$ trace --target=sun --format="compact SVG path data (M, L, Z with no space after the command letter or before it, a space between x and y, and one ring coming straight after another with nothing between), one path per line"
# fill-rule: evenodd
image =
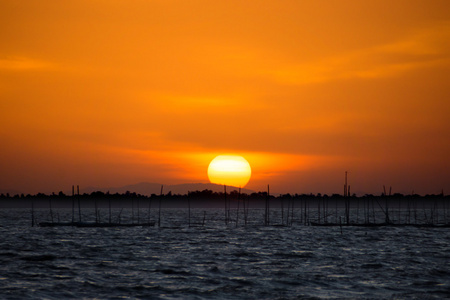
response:
M209 165L208 170L208 177L211 183L230 186L239 187L243 187L249 182L251 175L251 169L250 165L244 157L236 155L219 155L212 160Z

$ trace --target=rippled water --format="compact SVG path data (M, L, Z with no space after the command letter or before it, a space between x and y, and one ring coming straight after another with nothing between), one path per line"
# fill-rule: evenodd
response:
M13 299L32 298L115 298L190 299L283 299L306 298L448 298L450 294L450 234L448 228L385 227L372 228L347 227L341 232L338 227L317 227L295 224L291 227L267 227L258 225L246 226L224 225L221 210L206 210L205 227L188 227L186 223L186 210L164 210L162 225L169 228L147 227L117 228L86 228L64 227L54 228L32 227L28 210L7 209L0 211L0 297ZM203 220L203 211L192 211L194 220ZM255 211L251 218L261 218L261 212ZM43 219L46 212L40 212Z

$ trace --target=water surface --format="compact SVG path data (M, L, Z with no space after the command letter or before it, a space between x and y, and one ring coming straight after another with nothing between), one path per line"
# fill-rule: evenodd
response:
M315 227L294 223L291 227L261 226L261 211L250 212L251 225L230 223L226 227L221 211L212 209L206 211L205 226L188 227L186 210L164 210L161 225L168 228L148 227L117 228L31 227L29 209L5 209L0 212L0 297L13 299L32 298L113 298L192 299L286 299L309 298L448 298L450 294L450 236L448 228L384 227L369 228L359 227L346 227L341 231L339 227ZM204 214L203 210L191 210L192 222L202 223ZM48 212L43 210L35 213L41 221L48 219ZM68 211L60 210L53 213L67 219ZM123 211L124 221L132 212Z

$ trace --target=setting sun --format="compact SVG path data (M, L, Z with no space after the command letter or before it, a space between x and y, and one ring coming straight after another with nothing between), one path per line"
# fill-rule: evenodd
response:
M251 169L250 165L244 157L236 155L219 155L210 162L208 169L208 177L211 183L219 184L238 187L243 187L247 184L250 179L251 175Z

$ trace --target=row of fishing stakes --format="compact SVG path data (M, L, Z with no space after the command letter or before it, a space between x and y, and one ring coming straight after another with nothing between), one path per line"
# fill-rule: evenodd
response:
M263 226L291 226L294 222L305 225L336 226L379 226L392 225L396 226L417 225L450 225L447 221L449 216L450 201L445 200L443 190L440 198L435 198L434 203L414 198L392 198L392 186L387 195L385 185L381 197L371 197L359 198L350 196L350 187L348 183L348 172L345 172L344 197L340 198L317 197L316 199L307 196L295 198L281 196L277 198L271 197L269 184L267 187L267 191L261 200L264 204ZM59 222L59 213L56 214L58 220L54 220L55 215L53 209L52 197L48 198L51 222L36 223L33 198L31 205L31 225L39 224L39 226L87 226L91 225L106 226L122 226L139 225L150 226L151 210L151 199L149 199L148 206L147 223L140 223L140 209L139 198L137 205L137 214L138 218L137 225L134 221L134 199L132 199L132 217L131 224L121 224L120 220L121 210L118 217L118 222L112 223L111 204L112 199L108 196L109 208L109 223L101 223L100 218L100 211L95 198L95 223L82 222L80 189L72 185L72 222ZM243 213L243 223L247 226L251 198L246 195L242 196L240 187L237 197L237 203L233 204L233 194L227 195L227 186L224 185L225 215L225 225L233 224L237 227L242 219L238 214ZM192 201L188 194L188 223L189 227L200 225L204 226L206 219L206 211L203 211L203 222L195 224L191 222L192 213L191 209ZM161 186L157 216L157 226L162 227L162 218L163 186ZM276 206L280 208L280 221L275 221L273 211L277 210ZM76 202L78 202L78 221L76 217ZM340 212L343 207L344 213L341 218ZM288 199L287 208L287 214L285 213L286 203ZM243 203L243 212L241 208L241 199ZM338 209L340 203L342 204L342 208ZM334 217L334 222L328 222ZM256 211L261 209L255 206Z
M154 222L150 222L151 199L149 200L148 209L148 223L140 223L140 211L139 198L137 204L137 215L138 219L137 223L134 223L134 199L132 199L132 218L131 223L126 223L122 224L120 220L123 207L118 216L118 221L114 223L112 221L112 214L111 197L108 197L109 209L109 218L108 222L101 222L100 218L101 216L96 197L94 198L95 218L95 223L86 222L82 222L80 189L77 185L77 192L75 195L75 186L72 186L72 218L71 222L60 222L58 213L58 220L56 223L53 216L52 197L49 198L49 206L51 222L44 222L36 223L36 221L34 209L34 202L32 199L31 208L31 224L33 228L35 224L37 224L41 227L69 226L84 227L106 227L119 226L123 227L138 226L153 226ZM158 226L161 226L161 199L163 195L163 186L161 186L161 193L159 199ZM75 219L76 200L78 203L78 222Z
M227 226L231 219L231 197L227 199L227 194L226 185L224 185L224 193L225 215L225 223ZM248 220L249 204L249 199L243 198L243 202L244 224L247 225ZM239 187L237 203L236 217L235 226L238 226L239 219L241 191L241 187ZM265 225L269 225L269 185L268 187L268 194L265 203L266 208L265 215ZM189 212L189 225L190 223L190 201L188 198ZM203 225L205 221L206 213L204 212Z
M79 218L78 222L82 223L79 186L77 184L77 196L75 200L75 187L72 185L72 223L75 223L75 201L77 200L78 203L78 212ZM345 176L344 194L345 200L345 215L347 224L349 224L350 200L349 201L350 187L347 183L347 170ZM226 185L224 185L225 215L225 224L228 225L231 220L231 198L227 196L227 192ZM267 189L267 194L265 199L264 226L270 226L270 187L268 184ZM286 220L286 225L289 225L289 215L291 215L291 225L293 220L294 210L294 201L288 203L288 210ZM249 199L243 199L244 221L247 226L249 207ZM161 214L163 190L163 184L161 188L159 200L158 217L158 227L161 227ZM304 219L305 225L309 224L309 205L305 199L304 208ZM323 203L323 219L326 222L328 215L328 201ZM236 217L236 226L238 226L239 216L241 188L239 188L238 201L238 205ZM190 199L188 199L188 222L190 226L191 213ZM95 207L96 223L99 221L99 212L97 206L97 202L94 202ZM50 215L52 224L54 221L51 200L49 198ZM284 206L282 200L281 207L281 223L284 224ZM318 210L318 223L321 223L321 205L319 199ZM109 223L112 224L111 203L111 199L109 199ZM132 200L132 221L134 224L134 200ZM32 226L34 226L34 205L32 202ZM148 214L148 219L150 217L151 201L149 201ZM204 212L203 225L206 217L206 212ZM138 224L139 222L139 202L138 205ZM336 206L336 218L337 216L337 204ZM388 218L387 212L386 214L387 220ZM150 223L150 219L147 222Z

